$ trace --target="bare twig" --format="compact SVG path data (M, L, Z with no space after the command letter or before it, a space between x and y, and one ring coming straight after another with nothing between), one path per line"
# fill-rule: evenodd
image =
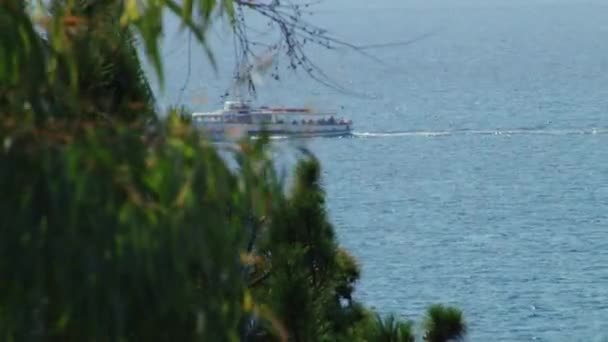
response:
M255 96L255 86L252 78L256 67L256 63L259 59L258 52L254 51L253 47L261 46L268 50L278 52L283 51L288 59L288 68L292 70L302 70L312 79L338 92L360 96L368 96L348 89L332 79L317 65L309 58L304 48L309 43L330 49L334 49L338 47L347 47L376 62L384 64L380 59L352 44L332 36L324 29L306 21L303 17L303 13L312 13L307 9L318 2L312 2L296 4L286 0L273 0L265 2L249 0L235 0L237 10L234 24L235 46L235 53L239 62L236 73L237 82L248 85L250 93ZM244 9L249 9L265 18L270 29L278 29L278 39L274 44L250 39L248 33L251 29L245 21ZM274 71L271 75L275 80L279 80L278 66L275 65ZM257 36L264 36L267 32L256 30Z
M191 73L191 42L192 34L190 33L188 34L187 51L187 71L186 78L184 82L182 87L180 89L177 101L178 104L180 104L185 90L188 85L190 79Z

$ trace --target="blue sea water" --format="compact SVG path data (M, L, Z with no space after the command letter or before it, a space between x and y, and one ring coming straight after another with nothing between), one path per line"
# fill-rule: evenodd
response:
M329 51L311 48L311 56L335 80L367 96L350 96L325 88L304 76L283 72L281 82L270 81L259 87L259 103L305 105L337 109L355 122L355 137L340 139L318 138L303 142L321 159L330 215L340 241L361 263L363 271L356 298L384 313L392 312L418 321L429 304L446 303L461 307L469 324L469 341L608 341L608 52L608 3L600 1L499 0L427 1L365 1L327 0L310 19L351 42L368 44L412 39L429 32L435 33L408 46L368 50L386 63L382 65L348 50ZM229 86L233 63L232 40L226 36L227 28L216 24L211 34L219 68L216 76L199 48L192 48L191 74L182 96L182 103L201 111L222 105L219 97ZM177 102L187 74L188 47L185 36L172 36L166 43L166 88L161 99L165 104Z

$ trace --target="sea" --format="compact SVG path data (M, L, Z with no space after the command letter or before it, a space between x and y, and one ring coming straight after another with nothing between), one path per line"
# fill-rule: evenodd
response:
M321 160L329 214L340 244L358 259L363 272L354 297L383 314L391 313L420 323L429 304L441 303L462 308L468 327L467 341L608 341L608 1L510 0L327 0L309 7L312 12L305 20L326 29L337 38L366 49L358 51L338 45L330 49L306 45L307 54L331 79L350 91L342 91L320 84L301 71L292 73L284 56L278 58L280 80L262 74L257 88L257 104L305 106L335 110L355 123L353 138L315 138L296 141L278 139L275 144L286 147L298 144L306 146ZM178 32L174 19L167 18L168 27L176 29L163 42L166 81L158 94L161 105L182 104L198 112L222 107L222 95L230 89L235 63L233 39L227 23L216 22L207 34L215 59L216 69L193 38ZM263 20L251 15L250 39L265 39L275 31L260 24Z

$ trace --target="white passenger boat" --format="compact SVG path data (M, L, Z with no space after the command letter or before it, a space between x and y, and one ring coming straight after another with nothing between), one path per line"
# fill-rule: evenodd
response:
M192 121L194 125L214 138L236 138L260 136L264 131L270 136L346 136L352 133L352 121L337 117L335 112L317 112L304 108L291 108L262 106L258 107L252 106L249 101L237 100L225 101L223 109L212 112L196 112L192 114Z

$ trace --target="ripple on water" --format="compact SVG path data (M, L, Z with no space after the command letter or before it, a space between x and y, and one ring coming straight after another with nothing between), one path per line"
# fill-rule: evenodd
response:
M570 341L585 336L591 339L604 334L608 309L608 233L607 226L608 192L601 190L608 179L608 151L602 147L608 142L608 137L531 135L513 139L483 143L483 137L460 135L441 140L404 138L395 142L353 139L342 145L324 142L322 150L315 148L327 172L325 180L330 212L340 240L362 263L363 273L357 292L358 298L384 312L394 312L413 319L419 319L428 305L439 302L453 304L464 310L471 329L470 340L502 340ZM341 162L331 162L334 150L342 150Z

